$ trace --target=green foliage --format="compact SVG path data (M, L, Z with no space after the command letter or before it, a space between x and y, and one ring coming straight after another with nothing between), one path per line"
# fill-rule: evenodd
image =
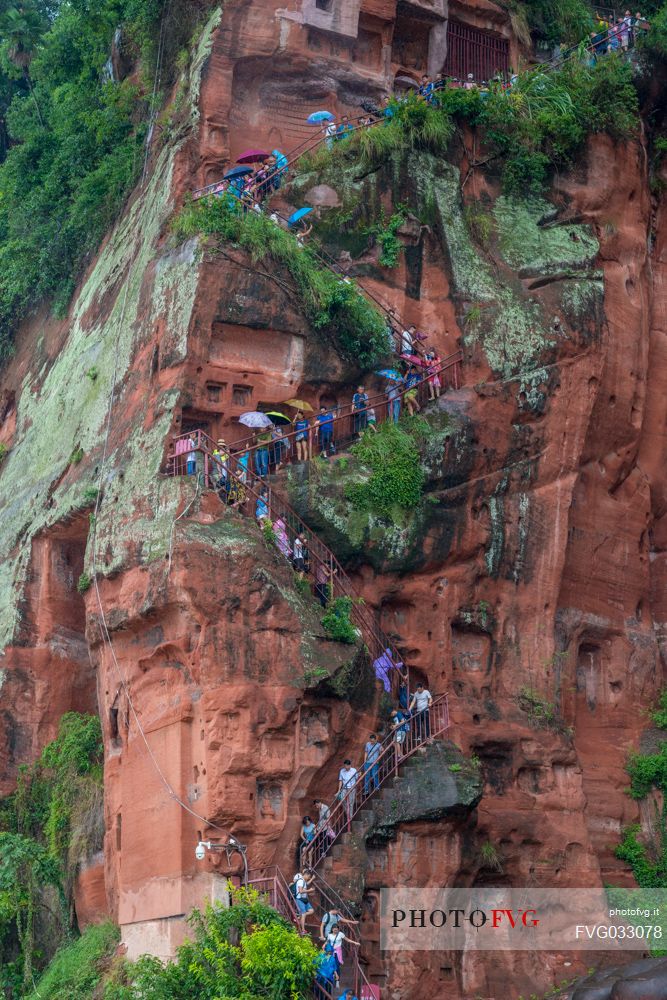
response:
M457 773L461 771L462 769L462 765L457 763L456 763L449 765L448 770L453 773Z
M372 474L362 482L346 484L345 495L357 509L373 512L381 516L396 519L400 511L416 507L422 498L425 476L420 461L419 451L413 437L406 428L410 426L406 421L404 427L388 421L379 425L375 433L368 430L364 433L360 442L352 447L351 451L363 465L370 468Z
M97 487L87 487L84 491L82 497L84 507L95 502L97 499L99 491Z
M531 725L537 727L563 730L563 724L554 704L539 697L535 691L527 687L522 687L517 697L519 708L527 714Z
M96 366L92 366L86 373L86 377L90 379L94 383L97 379L99 374L98 370Z
M487 841L481 845L480 852L482 867L486 869L495 871L499 873L503 871L503 860L501 855L497 848L491 842Z
M642 39L642 45L662 58L667 58L667 5L662 5L650 19L650 27L646 35Z
M491 213L485 209L479 201L472 202L465 206L464 211L464 218L474 240L484 249L488 249L494 229L494 222Z
M351 283L347 283L322 266L310 246L300 247L293 234L285 231L266 216L252 211L244 213L236 200L231 197L227 198L211 197L187 203L172 224L175 237L180 240L200 234L210 238L210 248L224 254L223 243L231 243L248 252L254 265L263 262L273 273L277 264L286 270L304 312L314 327L329 335L342 356L364 368L373 367L385 357L387 348L384 319L377 309L368 302Z
M635 753L630 755L627 767L631 780L630 793L633 798L638 799L644 798L654 786L667 793L667 742L665 742L655 754L643 754Z
M228 909L209 905L203 913L195 911L190 919L195 939L179 947L175 961L163 965L157 958L145 957L125 968L125 985L106 986L104 1000L190 1000L194 997L223 998L227 1000L253 1000L260 997L278 1000L300 1000L310 994L317 951L309 938L300 936L279 914L263 902L253 889L232 889L233 906Z
M520 75L511 90L505 91L495 84L485 96L476 90L442 90L438 99L443 114L466 121L479 127L485 140L500 160L503 186L507 192L518 194L536 194L543 190L553 169L570 165L591 133L606 132L616 139L627 138L635 133L638 122L638 103L630 65L621 56L609 55L590 68L577 59L568 60L559 71L533 71Z
M266 544L271 548L275 548L276 544L276 535L271 522L267 517L263 521L261 530Z
M8 454L9 450L7 446L4 442L0 442L0 465L2 465Z
M28 1000L89 1000L95 993L118 944L120 937L118 928L109 922L87 928L81 937L58 950L33 992L29 993Z
M397 266L403 244L397 235L397 231L405 221L407 213L405 206L397 206L397 209L387 221L383 211L380 220L372 226L366 229L366 233L375 237L380 247L379 264L385 267L392 268Z
M92 581L88 573L82 572L77 582L77 591L81 594L85 593L89 589L91 585Z
M26 982L31 978L35 951L34 918L45 886L54 887L64 904L70 895L78 863L101 848L104 829L102 806L102 744L100 723L97 717L68 713L61 718L57 738L46 746L34 765L20 767L15 793L3 802L0 813L0 940L15 929L22 953L23 977ZM63 926L68 925L67 908L65 904Z
M637 884L642 888L667 888L667 837L665 833L664 809L660 820L659 829L660 843L650 848L651 856L646 844L640 841L641 829L640 825L632 825L625 830L621 842L616 849L616 857L628 863L632 869Z
M391 159L396 151L426 150L440 156L445 153L454 131L454 124L448 116L427 104L412 93L399 102L395 101L391 104L392 116L378 126L361 131L350 141L349 146L351 152L358 150L363 168L376 166Z
M594 27L591 7L583 0L524 0L523 7L531 33L551 47L560 43L570 46L578 44Z
M346 596L341 596L330 602L321 620L322 625L329 637L335 641L350 644L357 642L359 637L350 617L353 605L353 599Z
M74 449L70 456L70 464L76 464L80 463L84 456L84 451L82 447L78 447Z
M658 707L655 711L651 713L651 719L658 728L663 729L667 729L667 688L661 692L658 703Z
M0 359L11 352L11 336L15 325L44 299L51 299L56 315L63 316L79 275L118 214L141 169L160 21L166 19L161 75L162 84L170 84L177 53L187 39L204 5L200 2L149 0L73 0L67 3L45 0L5 1L0 7ZM141 57L143 73L134 73L122 82L111 82L105 68L110 55L113 34L120 25L124 56L135 62Z

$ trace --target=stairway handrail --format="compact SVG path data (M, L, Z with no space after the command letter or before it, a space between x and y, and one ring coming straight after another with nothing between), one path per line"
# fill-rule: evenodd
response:
M441 360L440 364L431 368L420 377L419 381L409 388L405 387L399 390L398 395L402 402L406 393L415 388L419 390L428 384L430 379L453 369L454 389L459 387L458 370L463 361L463 353L461 349ZM353 419L355 415L365 413L370 409L386 407L388 403L386 391L369 397L368 404L361 410L352 410L352 403L344 403L337 407L333 415L334 425L345 420ZM251 456L257 449L266 445L254 443L256 435L252 434L228 443L230 448L243 453L247 450ZM282 436L282 441L288 441L291 447L299 431L292 430ZM308 443L311 451L316 426L309 427L310 436ZM187 436L187 434L175 436L173 440ZM274 405L284 405L279 403Z
M313 839L302 851L302 865L314 870L343 832L349 831L352 820L368 800L388 779L396 774L398 767L421 748L426 740L421 735L426 726L424 715L428 712L430 739L440 735L449 728L448 694L444 693L433 698L432 705L422 713L418 713L391 730L380 745L381 749L372 769L365 771L362 763L354 782L339 798L338 794L329 807L330 813L326 821L320 825ZM403 726L409 727L401 744L396 743L396 732ZM367 792L365 788L373 784L372 771L377 768L378 785ZM400 757L397 749L400 745L402 753Z
M299 912L294 898L290 892L286 878L278 865L266 865L261 868L251 868L248 872L247 883L260 894L268 896L270 905L295 926L299 926ZM351 960L355 976L355 992L359 993L361 984L371 986L360 964L358 948L354 946L344 949L345 957ZM317 876L317 890L321 897L336 892L321 876ZM361 939L359 934L354 935L345 931L346 936L360 943ZM319 946L319 925L315 933ZM320 901L320 906L323 912L327 912ZM325 997L332 994L324 993Z
M343 596L351 598L350 618L354 626L358 628L371 656L375 660L386 648L390 649L394 659L399 660L398 650L375 622L348 575L335 555L282 496L268 485L265 489L268 496L264 496L234 468L228 468L228 473L255 503L259 500L266 502L272 522L280 518L285 520L286 528L293 534L303 534L306 538L311 561L327 567L330 572L332 596ZM194 447L187 450L202 455L203 469L198 470L205 486L211 485L213 462L213 442L205 432L198 430L181 435L179 439L192 439ZM168 474L182 475L177 462L187 453L170 454L171 463Z

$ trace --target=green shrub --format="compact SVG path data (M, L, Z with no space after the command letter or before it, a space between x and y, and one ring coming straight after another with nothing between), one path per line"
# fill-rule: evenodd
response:
M322 618L321 623L327 634L332 640L349 644L357 643L359 636L350 618L353 605L353 598L342 596L330 602Z
M233 905L229 908L209 905L203 913L195 911L190 919L195 939L177 948L176 959L163 965L158 959L146 956L133 963L126 963L124 976L125 984L107 985L104 995L105 1000L191 1000L196 997L248 1000L259 997L280 1000L298 1000L311 995L317 950L308 937L303 937L251 889L232 889Z
M425 478L421 465L419 451L413 438L404 427L388 421L378 425L377 432L366 431L360 442L352 447L351 451L363 466L367 466L371 472L370 476L362 482L347 484L344 494L357 509L369 511L384 517L396 518L398 511L415 508L422 498Z
M651 713L651 719L658 728L663 729L667 729L667 688L660 693L657 709Z
M365 368L373 367L387 356L385 322L381 313L350 283L345 282L319 263L314 251L308 246L300 247L293 234L285 231L263 214L242 211L237 200L230 198L211 197L194 202L188 202L174 220L172 227L176 239L182 240L200 234L209 238L209 248L223 252L223 243L231 243L248 252L254 263L263 262L283 267L289 276L304 313L315 328L329 335L341 356Z
M81 594L85 593L90 587L93 582L87 572L83 572L80 576L77 582L77 591Z
M94 487L87 487L84 491L82 497L83 505L86 506L92 503L96 502L99 492L98 488Z
M28 996L28 1000L90 1000L99 984L102 976L116 949L120 938L118 928L109 921L87 929L79 939L60 948L34 989Z
M403 245L397 234L398 230L405 221L407 212L404 206L397 206L397 209L387 221L383 211L379 222L368 228L364 231L375 238L380 247L379 264L384 267L392 268L397 266Z
M70 924L67 900L71 898L75 873L79 863L101 848L104 831L102 800L102 744L100 723L98 717L68 713L61 718L57 738L46 746L34 764L20 767L15 793L3 802L0 818L0 939L16 930L20 944L24 983L31 981L33 965L38 948L34 935L34 919L44 885L55 888L63 904L62 926L67 929ZM57 942L57 923L49 924L49 949Z
M84 456L84 450L80 447L76 447L71 454L69 460L70 464L79 464Z

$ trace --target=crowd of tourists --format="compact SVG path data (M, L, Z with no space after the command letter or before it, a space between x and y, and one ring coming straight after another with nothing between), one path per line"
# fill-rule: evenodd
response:
M418 683L408 703L407 674L401 673L402 663L391 662L391 654L388 649L383 656L387 657L400 676L399 703L391 712L387 736L382 743L375 732L369 734L359 768L355 767L349 757L344 760L339 772L336 796L333 807L317 797L313 802L315 820L308 814L303 817L297 851L299 867L289 886L297 906L301 933L306 934L306 922L315 912L309 896L316 891L314 872L303 862L304 853L318 835L334 840L337 835L333 825L349 827L353 817L368 797L381 786L381 766L392 771L409 751L406 742L410 739L422 753L431 740L430 711L432 695L422 682ZM342 925L357 925L357 921L343 915L342 910L334 908L324 913L319 928L322 951L317 970L317 982L330 990L339 984L341 967L344 963L343 943L347 941L352 947L358 947L359 942L345 934ZM339 813L334 821L334 808Z

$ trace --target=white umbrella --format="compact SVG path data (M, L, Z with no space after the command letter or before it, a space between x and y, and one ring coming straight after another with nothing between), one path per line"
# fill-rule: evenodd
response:
M239 422L244 425L250 428L263 428L273 426L271 419L264 413L259 411L258 411L250 411L243 414L239 418Z

